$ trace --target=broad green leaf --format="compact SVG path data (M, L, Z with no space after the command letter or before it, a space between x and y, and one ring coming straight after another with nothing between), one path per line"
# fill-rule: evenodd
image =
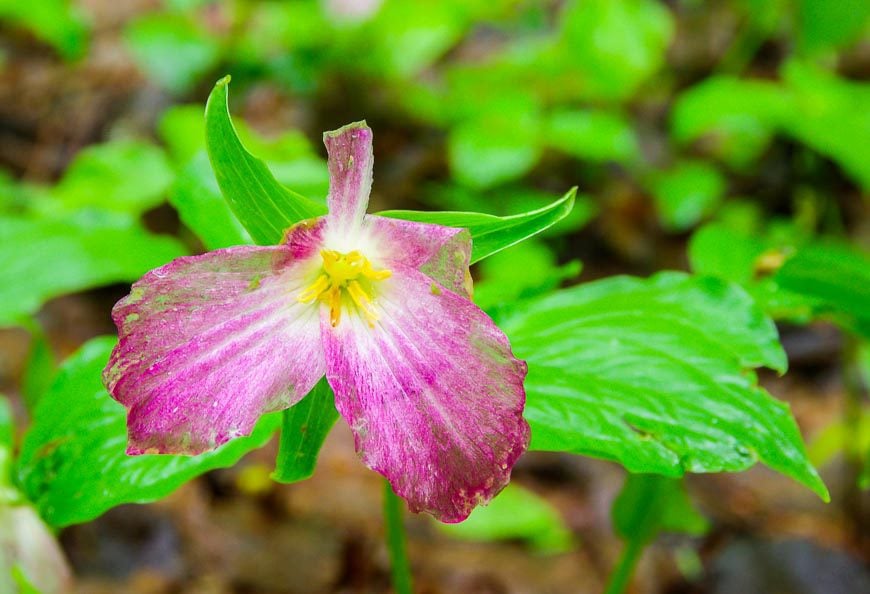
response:
M252 243L251 237L232 212L220 191L206 153L201 150L180 172L169 193L169 201L177 211L182 222L196 234L208 250Z
M198 83L200 78L217 65L221 56L221 47L216 37L204 30L192 19L180 14L165 13L145 15L131 22L124 30L124 41L142 71L159 85L173 93L180 94L188 92Z
M535 235L553 225L568 215L573 207L577 188L573 188L560 199L545 207L534 211L503 217L479 213L456 212L386 211L378 213L383 216L407 220L464 228L470 231L473 242L472 263L478 262L486 257Z
M827 313L843 319L848 326L870 337L870 258L844 245L817 243L798 250L794 256L785 261L774 277L774 281L785 289L808 297L816 303L818 313L823 314Z
M655 473L677 478L686 472L740 471L760 461L809 487L826 500L829 494L807 459L799 431L789 409L758 386L752 367L766 366L783 372L787 362L774 325L741 289L712 278L696 278L678 273L663 273L646 280L623 276L586 284L518 305L515 312L501 322L517 356L528 361L526 416L532 427L532 449L573 452L619 462L633 473Z
M543 553L559 553L568 551L573 547L572 536L558 510L543 498L533 492L511 483L486 506L477 507L464 522L456 524L436 524L441 531L458 539L476 541L522 540L528 542L534 550Z
M85 18L74 2L67 0L36 0L32 2L24 2L20 0L0 0L0 19L7 20L25 27L32 31L36 36L50 44L66 59L75 59L81 57L87 48L89 28Z
M546 143L579 159L602 162L612 161L623 163L637 161L640 156L640 150L635 133L627 119L617 113L593 110L561 110L550 114L546 126Z
M541 147L540 125L535 114L522 112L511 115L488 116L463 122L450 130L448 141L448 157L452 174L459 182L475 188L486 188L521 178L533 167L540 157Z
M666 50L674 30L673 20L667 8L653 0L625 0L618 2L607 0L576 0L567 4L562 17L562 41L566 57L576 69L576 73L586 85L585 94L592 97L623 99L631 96L644 81L657 71L664 62Z
M46 300L65 294L116 282L135 280L145 272L185 253L184 247L174 238L149 234L139 225L126 219L109 218L90 220L88 214L61 221L18 217L0 217L0 259L4 264L0 269L0 326L19 323L27 314L34 313Z
M160 148L144 142L131 140L122 140L89 147L81 151L73 161L56 187L52 190L54 197L60 201L63 208L75 210L84 207L93 207L136 215L161 203L172 180L172 170L164 153Z
M206 144L213 169L219 186L230 207L256 243L263 245L276 244L281 240L284 231L298 221L326 214L326 206L289 190L278 182L263 161L251 155L241 143L231 121L227 105L229 76L219 80L211 93L206 108Z
M724 196L726 185L725 179L713 166L701 161L682 161L670 170L658 172L652 175L648 183L656 204L663 225L668 229L676 231L683 231L694 226L704 217L712 213Z
M149 455L126 456L126 414L124 407L111 398L102 385L101 374L115 343L115 338L101 337L88 342L64 364L54 384L40 402L35 414L33 423L25 436L18 464L18 476L21 487L49 524L58 527L92 520L111 508L124 503L145 503L164 497L185 482L206 471L233 465L246 453L265 444L280 425L280 414L265 415L258 423L251 436L238 438L212 452L196 456Z
M613 522L617 532L623 539L650 542L660 532L686 533L692 535L701 535L708 529L708 522L698 512L692 504L682 480L651 474L628 474L621 491L615 500L612 508Z
M24 324L31 336L26 366L21 382L21 389L22 395L29 411L33 411L38 401L47 390L53 381L57 370L57 362L41 325L35 320L27 320Z
M283 412L281 434L275 470L271 477L277 482L289 483L307 479L313 474L320 448L338 417L338 413L334 404L334 395L324 377L303 400Z

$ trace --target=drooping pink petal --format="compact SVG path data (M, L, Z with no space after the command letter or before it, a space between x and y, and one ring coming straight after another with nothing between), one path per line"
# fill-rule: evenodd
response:
M412 511L428 511L444 522L461 522L477 504L486 502L507 484L513 464L528 445L529 428L522 416L525 394L522 386L527 366L512 355L507 338L478 307L413 268L394 267L392 277L383 281L373 305L380 317L373 328L359 316L349 315L333 328L325 315L321 322L326 356L327 378L336 395L336 406L355 434L357 449L365 463L388 478L396 492L407 500Z
M382 260L381 264L388 268L396 264L417 269L458 294L470 297L470 276L468 272L472 246L470 234L465 229L401 220L367 214L363 224L364 232L371 237Z
M317 251L293 239L277 247L235 247L197 256L180 258L145 275L113 309L113 319L118 327L120 340L103 375L109 392L128 409L128 453L175 453L194 454L215 448L235 436L248 434L262 413L287 408L305 396L325 372L317 306L299 303L295 296L310 277L311 266L320 265ZM313 252L307 259L293 256Z
M323 138L328 154L328 165L330 180L327 200L329 212L328 216L330 230L337 237L357 230L361 224L367 208L372 181L373 154L372 149L372 130L363 122L357 122L344 126L337 130L324 133Z

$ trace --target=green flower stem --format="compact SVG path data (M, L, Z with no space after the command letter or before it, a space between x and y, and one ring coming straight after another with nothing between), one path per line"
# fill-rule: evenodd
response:
M627 589L641 555L647 543L647 539L640 537L636 537L626 542L618 563L616 567L610 576L605 594L622 594Z
M402 501L393 491L389 482L384 481L384 514L386 527L387 543L390 558L392 581L396 594L412 594L412 583L411 574L407 551L406 537L402 520Z

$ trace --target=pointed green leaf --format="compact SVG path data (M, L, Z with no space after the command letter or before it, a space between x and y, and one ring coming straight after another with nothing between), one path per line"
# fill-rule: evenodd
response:
M686 472L740 471L759 461L799 481L827 500L826 488L807 459L800 433L787 405L777 400L758 386L752 367L765 366L784 371L787 362L774 325L739 287L712 278L696 278L678 273L663 273L646 280L622 276L575 287L518 305L515 313L502 322L516 355L528 361L526 416L532 427L532 449L566 451L620 462L631 472L680 476Z
M92 520L112 507L125 503L145 503L164 497L188 480L211 469L233 466L246 452L260 447L269 440L280 424L280 414L264 415L251 435L233 440L214 451L197 456L149 455L126 456L127 437L124 407L111 398L102 385L101 374L115 342L115 338L101 337L88 342L64 364L49 392L43 396L36 410L33 423L25 436L18 464L18 477L21 487L49 524L58 527Z
M401 219L469 229L473 242L472 263L478 262L486 257L518 243L543 231L561 220L569 214L574 204L576 188L572 188L563 197L540 209L524 213L502 217L480 213L462 212L431 212L395 210L378 213L383 216Z
M660 532L684 533L692 535L701 535L708 529L708 522L693 506L682 480L652 474L628 474L622 489L613 504L612 513L614 526L619 535L625 540L636 539L649 543Z
M206 107L206 144L210 160L219 186L230 207L256 243L263 245L276 244L281 240L284 231L298 221L326 214L326 206L287 189L277 181L264 162L250 154L241 143L231 121L228 109L228 87L230 78L226 77L217 82L209 97Z
M334 395L324 377L303 400L283 412L281 435L275 470L271 477L278 482L289 483L307 479L313 474L319 452L325 439L338 417L338 413L334 404Z

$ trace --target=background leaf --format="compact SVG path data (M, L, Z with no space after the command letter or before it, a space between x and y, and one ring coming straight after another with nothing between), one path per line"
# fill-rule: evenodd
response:
M618 277L569 289L519 305L502 323L517 356L528 361L526 416L532 427L532 449L565 451L617 461L633 472L680 476L685 472L712 472L745 470L758 460L808 486L823 498L828 497L826 488L806 458L801 436L787 406L759 388L751 368L763 365L784 371L786 360L773 325L741 289L710 278L693 278L679 273L663 273L646 280Z
M256 426L251 436L235 439L214 451L197 456L148 455L127 456L125 452L127 437L125 408L109 396L102 384L101 374L116 340L104 337L91 340L66 361L49 391L39 402L32 425L25 436L18 464L18 478L22 489L48 524L58 527L92 520L112 507L125 503L144 503L162 498L188 480L211 469L232 466L246 453L265 444L280 425L280 414L265 415Z
M515 483L511 483L500 492L488 505L476 508L465 521L457 524L435 524L441 531L455 538L474 541L522 540L528 542L531 547L538 552L551 554L565 552L571 549L573 545L571 534L558 510L543 498L535 493L519 486Z
M202 150L182 169L170 190L169 201L177 211L182 222L198 236L208 250L253 243L249 234L230 209L219 188L206 153Z
M53 195L64 209L80 209L84 207L95 207L106 210L137 215L161 203L173 178L172 170L163 151L154 145L134 140L119 140L89 147L78 153L59 183L52 191Z
M722 175L713 166L700 161L682 161L671 169L654 174L648 183L656 203L660 218L665 228L675 231L682 231L692 227L714 211L724 196L726 183Z
M144 16L130 23L124 31L124 40L137 63L147 76L172 93L181 94L190 90L197 84L201 76L216 66L221 56L221 47L216 37L207 33L192 19L178 13L158 13Z
M97 217L94 221L85 213L64 221L46 220L21 217L0 217L0 259L4 264L0 269L0 326L18 323L28 314L33 313L48 299L65 294L115 282L135 280L147 271L186 253L184 247L174 238L149 234L137 223L115 217Z

